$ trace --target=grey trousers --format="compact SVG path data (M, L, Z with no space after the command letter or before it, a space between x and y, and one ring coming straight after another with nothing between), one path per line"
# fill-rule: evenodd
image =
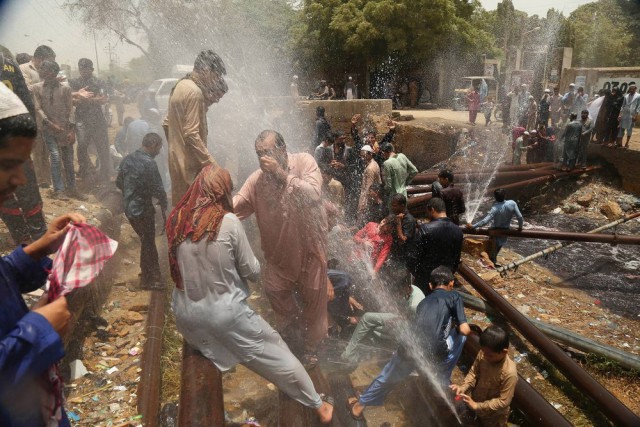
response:
M380 340L390 341L394 340L394 331L393 326L388 322L399 317L398 315L390 313L381 313L369 312L364 314L358 323L347 346L344 351L341 357L350 361L357 362L357 354L359 344L368 337L373 337Z
M267 322L260 318L264 324L263 329L264 349L262 353L251 360L242 364L246 367L274 384L283 392L293 399L305 406L316 409L322 407L322 401L305 369L298 359L294 356L280 336Z

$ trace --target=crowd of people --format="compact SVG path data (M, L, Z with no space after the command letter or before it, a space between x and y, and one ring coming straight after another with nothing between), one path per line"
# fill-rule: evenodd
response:
M601 90L594 100L590 101L583 88L571 83L567 92L561 95L557 86L552 89L545 89L543 95L537 103L534 97L528 91L528 86L524 84L515 87L505 95L502 104L503 127L512 131L513 164L518 165L524 163L555 162L560 170L586 169L588 147L590 143L603 145L609 148L628 149L633 128L640 112L640 99L635 82L630 82L627 93L623 95L618 87L614 87L610 90Z
M394 147L396 124L389 120L387 132L380 138L372 125L358 129L363 119L358 113L351 118L350 136L333 130L321 106L317 111L316 131L307 153L291 153L282 134L270 128L258 134L253 144L260 165L233 195L231 177L207 148L207 109L227 93L225 62L215 52L206 49L197 56L192 71L175 84L162 125L156 111L147 111L138 121L130 120L118 144L123 154L114 183L123 193L125 215L140 238L141 286L159 291L165 288L155 241L156 203L163 215L173 205L165 224L176 326L187 342L224 372L240 363L267 379L300 404L315 410L322 423L332 420L334 400L317 392L306 370L318 364L323 343L329 333L349 339L340 359L350 366L367 357L366 343L385 340L397 349L386 366L363 394L346 402L355 421L361 420L365 406L381 405L391 388L417 370L423 371L426 359L437 377L438 385L461 397L484 425L506 425L517 373L507 354L508 334L495 326L487 329L480 338L482 350L462 386L451 385L450 378L470 330L459 295L454 289L454 273L460 263L463 233L458 223L465 209L462 193L455 185L453 171L443 170L432 186L434 197L426 204L427 222L417 221L407 208L407 187L419 170ZM102 106L106 99L89 59L79 59L80 78L67 82L59 80L52 50L38 48L25 79L11 58L3 58L3 81L11 81L11 87L0 84L0 202L15 202L29 235L21 236L14 230L16 243L30 243L0 260L0 332L0 423L4 426L69 426L62 400L52 403L41 376L64 354L61 337L71 314L63 298L28 309L19 294L43 285L50 262L45 255L57 250L70 222L84 222L84 218L72 213L56 219L46 228L38 195L40 222L35 222L20 200L21 189L39 190L29 155L36 157L39 134L49 149L55 191L79 198L74 183L73 141L77 139L79 176L100 175L109 184L113 173ZM523 222L515 204L496 191L496 206L473 228L493 220L497 227L508 227L513 215ZM247 283L258 279L275 315L275 329L246 303L251 290ZM264 263L256 259L241 221L255 214ZM96 147L97 165L93 164L86 149L91 143ZM166 171L157 159L166 146ZM19 405L15 403L24 390L31 398ZM43 80L39 88L28 86L36 77Z

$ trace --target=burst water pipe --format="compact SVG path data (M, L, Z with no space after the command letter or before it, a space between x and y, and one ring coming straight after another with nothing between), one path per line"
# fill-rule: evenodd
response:
M636 427L640 425L640 417L634 413L612 394L585 371L558 346L549 339L487 283L482 279L470 268L462 263L458 269L459 273L530 342L573 384L583 393L591 398L607 417L617 426Z
M563 344L584 352L597 354L615 361L623 367L640 371L640 356L625 352L619 349L591 340L573 332L563 328L555 326L527 317L528 320L550 338ZM496 317L504 318L501 314L483 300L463 292L458 293L463 301L465 306L477 311Z
M525 415L533 424L545 427L569 427L573 425L561 414L541 395L525 380L518 374L518 380L515 391L513 400L513 404L522 411ZM473 360L480 350L479 337L473 333L468 336L464 346L464 350Z

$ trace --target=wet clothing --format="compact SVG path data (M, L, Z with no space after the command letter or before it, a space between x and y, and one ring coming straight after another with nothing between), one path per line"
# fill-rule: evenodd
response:
M167 197L162 185L162 181L156 164L152 156L141 149L139 149L124 158L120 166L120 170L116 180L116 185L123 193L124 197L125 213L128 218L140 216L147 212L154 211L152 198L156 198L163 209L167 208Z
M463 233L459 226L455 225L451 219L445 217L435 219L428 223L421 225L416 237L416 258L411 261L409 269L414 276L416 285L427 295L431 292L429 285L430 276L432 271L439 266L443 265L449 267L453 273L456 271L460 261L463 237Z
M10 254L0 258L0 425L8 427L45 426L45 410L42 406L47 393L43 386L42 376L46 374L50 366L62 359L64 355L64 348L61 338L51 325L43 316L28 309L21 294L33 291L44 285L53 263L47 256L38 261L29 257L20 246ZM71 425L62 409L62 418L58 425L64 427Z
M523 217L515 201L511 200L505 200L505 201L493 203L494 204L489 212L484 218L472 225L473 228L481 227L493 220L493 229L509 229L513 216L516 216L519 228L522 228L523 224ZM506 242L508 237L501 236L495 238L496 244L496 250L494 254L491 254L491 259L495 264L497 261L497 255Z
M510 411L510 404L513 398L518 380L517 365L507 356L501 362L491 363L486 360L482 351L480 351L460 388L460 392L468 395L471 389L471 396L478 405L476 413L483 427L506 427Z
M358 345L367 340L380 341L387 341L392 342L397 341L397 331L395 327L398 323L396 321L405 315L414 318L418 305L425 297L424 293L415 286L411 285L412 290L409 296L404 301L401 307L402 313L386 313L366 312L360 319L341 357L347 360L357 362Z
M571 107L571 112L577 114L579 118L581 113L581 112L587 108L588 99L588 95L584 94L583 95L579 95L579 93L576 93L572 108Z
M29 160L22 167L27 180L26 184L17 188L12 198L6 201L0 208L0 217L9 230L12 238L16 244L35 241L45 233L47 228L42 210L42 201L33 162ZM26 84L22 73L17 63L11 59L3 56L0 52L0 80L19 97L34 119L36 118L35 105L31 94Z
M378 223L370 222L356 233L353 239L356 243L361 244L358 250L360 256L365 256L361 251L368 249L367 243L370 244L370 254L365 254L370 257L371 263L374 271L378 273L390 254L393 241L392 234L387 234L383 235L379 233L379 229L380 225Z
M477 113L480 108L480 94L474 90L467 94L468 107L469 113L469 123L475 124Z
M306 330L305 341L308 348L315 348L327 333L326 287L327 237L327 225L325 212L322 203L322 179L320 171L313 157L307 153L294 154L288 153L288 175L285 183L277 182L261 170L255 171L245 182L241 189L233 198L233 209L240 219L244 219L255 213L261 239L261 245L266 262L263 268L263 286L276 314L279 331L292 324ZM294 293L297 289L302 300L302 313L298 313ZM303 322L297 322L301 314Z
M624 102L624 96L618 95L610 94L605 101L607 114L606 121L606 128L604 134L604 142L606 143L615 141L619 132L618 128L620 124L618 118L620 114L622 106Z
M579 145L582 132L582 122L575 120L566 125L564 133L563 166L567 167L571 169L575 166L578 157Z
M455 225L459 225L461 215L466 212L466 208L462 191L452 183L445 188L443 188L437 180L432 185L432 196L434 197L441 198L445 204L447 217L451 219Z
M562 108L562 98L559 94L557 95L553 94L550 98L549 107L550 111L551 123L552 125L556 125L561 118Z
M432 362L435 369L434 373L442 388L447 388L450 383L450 376L461 354L466 337L459 334L453 326L453 320L459 324L467 322L462 302L457 292L437 289L432 294L427 296L419 303L414 327L415 333L419 338L419 349L414 350L408 355L406 350L394 354L383 370L361 395L358 402L365 406L379 406L384 403L384 399L394 386L404 380L417 368L421 367L423 358ZM420 364L415 364L413 357L420 357Z
M369 195L369 188L374 184L381 184L380 169L377 163L373 160L371 160L364 170L358 205L358 221L359 225L365 224L364 221L368 215L367 208L367 202Z
M382 172L385 191L387 198L387 202L390 207L391 197L396 194L403 194L406 198L407 194L407 186L417 174L418 170L408 158L404 154L401 153L395 154L384 162Z
M291 353L277 332L259 315L250 308L246 301L250 293L246 281L258 279L260 266L251 249L240 220L231 213L226 213L223 218L218 232L214 239L203 238L198 241L185 240L177 247L177 260L184 287L173 291L172 308L176 316L176 326L188 343L198 350L221 370L226 371L240 363L272 382L293 399L308 407L319 408L322 402L303 366Z
M522 155L525 150L524 140L522 136L521 136L516 139L513 153L513 157L512 161L513 165L521 165L522 163Z
M540 100L538 106L538 123L542 123L546 126L548 126L549 119L550 115L550 107L551 97L545 94Z
M207 108L203 92L194 81L185 77L176 84L170 97L167 114L163 124L168 139L168 160L172 189L172 203L176 206L203 167L215 162L207 148L207 140L208 130L206 114Z
M160 269L158 255L155 240L155 209L152 201L154 197L158 200L162 210L167 210L167 198L157 166L151 155L140 149L125 157L122 161L116 181L116 186L123 192L125 214L135 232L140 237L141 243L140 262L142 283L151 284L160 280Z
M391 250L391 256L393 259L401 261L403 265L407 264L408 260L415 257L416 245L417 221L409 211L405 210L401 225L403 235L407 238L406 241L402 242L397 235L397 229L393 236L393 244Z
M33 60L19 66L20 70L24 76L25 82L29 89L30 90L33 88L31 87L41 81L38 71L33 63Z

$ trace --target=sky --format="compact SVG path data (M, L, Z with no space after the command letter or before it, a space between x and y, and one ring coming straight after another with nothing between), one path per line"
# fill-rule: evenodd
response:
M118 40L115 36L97 32L94 46L93 33L86 33L78 17L70 17L62 6L66 0L0 0L0 44L6 46L14 53L26 52L32 54L38 44L48 44L56 51L58 63L71 65L75 69L79 57L88 57L94 61L94 67L103 70L108 69L109 57L107 51L110 44L121 66L125 66L133 58L142 55L138 49ZM591 2L593 0L512 0L516 9L526 12L530 15L537 14L544 17L548 8L555 7L567 16L580 5ZM500 0L479 0L483 7L488 10L494 10Z

